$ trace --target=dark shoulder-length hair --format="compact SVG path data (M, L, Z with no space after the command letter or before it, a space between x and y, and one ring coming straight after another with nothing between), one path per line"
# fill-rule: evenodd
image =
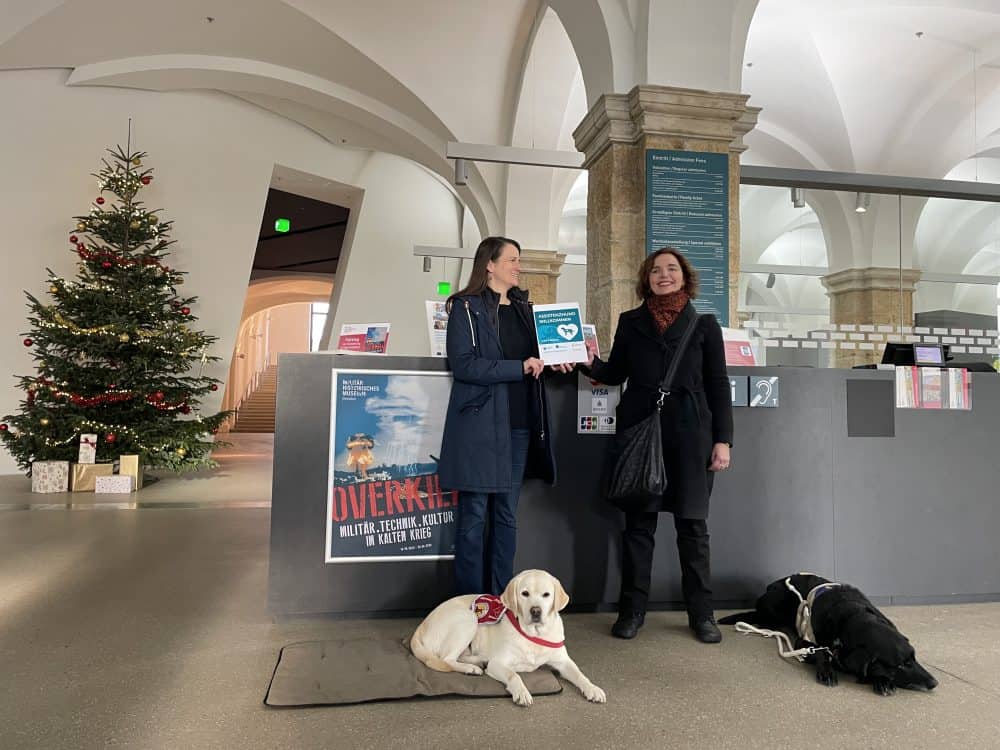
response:
M649 283L649 276L656 261L661 255L670 254L674 256L681 268L684 278L684 289L692 300L698 296L699 283L697 272L685 256L675 248L667 246L659 249L647 256L641 265L638 274L636 292L639 297L644 300L652 296L653 292Z
M482 240L478 247L474 256L473 265L469 280L466 286L452 295L447 301L446 307L449 312L455 299L462 296L475 295L482 293L487 287L489 275L487 266L490 261L496 262L500 257L505 245L513 245L521 254L521 245L516 241L507 237L497 236L491 236Z

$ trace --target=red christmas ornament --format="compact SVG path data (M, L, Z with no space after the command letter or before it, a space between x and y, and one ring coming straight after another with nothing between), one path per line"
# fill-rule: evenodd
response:
M189 307L181 307L180 312L184 315L189 315L191 311Z
M152 396L153 400L157 402L161 402L165 399L165 394L161 391L156 391Z
M218 385L213 383L213 384L210 385L210 390L213 391L217 391L218 389Z
M77 252L80 258L82 259L86 259L87 257L87 253L85 249L81 246L79 246Z
M105 199L102 197L97 197L95 201L98 205L102 205L105 203Z
M192 411L188 405L184 405L180 407L179 411L183 414L188 414Z
M78 240L77 236L75 235L70 235L69 240L72 244L76 244Z
M105 437L106 442L110 443L114 443L116 441L117 437L115 433L107 433Z
M8 431L9 427L6 423L0 423L0 432L4 432Z
M110 269L112 267L112 263L109 261L106 261L102 262L102 268L106 269Z
M30 338L25 338L23 341L24 346L29 347L30 347L34 344L34 340Z
M142 184L147 185L152 181L152 177L147 175L148 176L143 176L141 179Z
M112 390L116 388L116 384L112 383L107 386L109 390Z

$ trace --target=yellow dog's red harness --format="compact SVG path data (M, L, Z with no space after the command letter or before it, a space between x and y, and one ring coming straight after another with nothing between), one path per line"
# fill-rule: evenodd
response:
M500 596L484 594L477 597L474 601L471 608L477 619L479 625L495 625L506 616L516 631L526 639L538 645L550 648L560 648L564 645L564 641L559 642L549 641L526 633L521 627L515 615L503 605Z

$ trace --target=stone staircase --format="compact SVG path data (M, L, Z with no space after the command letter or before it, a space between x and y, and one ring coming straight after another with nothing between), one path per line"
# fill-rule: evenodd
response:
M273 433L275 428L276 391L277 379L277 365L271 365L261 373L257 389L251 393L239 408L236 421L230 432L243 433Z

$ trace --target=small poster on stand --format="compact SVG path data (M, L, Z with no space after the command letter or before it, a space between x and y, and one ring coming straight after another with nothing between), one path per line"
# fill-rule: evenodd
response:
M386 354L389 336L390 323L370 323L368 324L342 324L337 346L337 351L341 353L362 354Z
M446 339L449 314L447 310L445 301L427 300L425 304L431 357L446 357Z
M578 403L577 434L616 434L616 411L621 395L621 387L604 385L579 371L578 376ZM591 324L582 324L585 343L592 345L596 355L600 353L595 326Z

